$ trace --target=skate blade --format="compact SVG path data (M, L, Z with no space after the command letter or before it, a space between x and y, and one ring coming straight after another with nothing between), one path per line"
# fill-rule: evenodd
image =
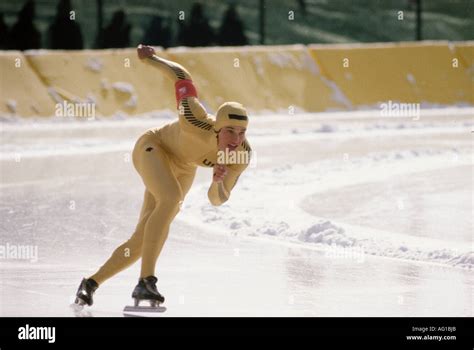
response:
M162 306L154 306L156 307L148 306L125 306L123 312L130 312L139 313L143 312L148 313L161 313L166 311L166 307Z

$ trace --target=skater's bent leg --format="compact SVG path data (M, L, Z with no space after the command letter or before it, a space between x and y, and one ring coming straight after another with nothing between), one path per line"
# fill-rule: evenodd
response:
M155 206L155 202L154 198L150 192L145 191L144 199L140 215L140 218L134 233L131 238L115 249L112 255L100 269L93 275L89 277L96 281L99 285L111 277L129 266L138 260L142 253L142 245L145 226L148 219L153 211Z
M169 198L161 200L161 199L146 223L144 233L142 253L142 261L140 277L144 278L146 277L155 275L155 267L157 259L161 252L168 235L170 224L178 212L181 199L180 199L179 194L173 199Z
M169 191L167 191L156 207L151 217L149 218L145 228L145 234L143 252L141 277L146 277L154 274L154 272L156 261L160 254L167 238L168 237L169 227L173 219L179 211L180 202L182 197L180 192L173 193ZM185 196L189 190L194 179L196 169L194 168L178 177L178 181L182 190L183 196ZM163 207L159 204L163 202ZM145 235L150 234L150 237Z
M143 149L136 152L135 161L138 170L148 191L154 196L156 204L154 209L147 221L145 226L143 240L141 277L147 277L154 274L156 261L161 251L168 234L170 224L178 212L180 204L184 198L182 188L175 175L176 168L172 160L161 147L151 144L143 145Z
M189 190L195 177L196 167L185 171L182 170L178 180L181 190L173 192L168 189L160 198L151 217L149 218L145 228L145 234L143 251L141 277L146 277L154 274L156 261L160 254L168 236L170 225L173 219L179 211L180 205L182 200Z

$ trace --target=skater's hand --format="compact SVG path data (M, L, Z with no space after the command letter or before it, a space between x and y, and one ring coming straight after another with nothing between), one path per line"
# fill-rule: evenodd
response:
M226 176L228 171L226 166L225 165L221 165L217 164L214 166L213 175L213 182L214 182L218 183L223 181L225 176Z
M140 59L144 59L152 56L155 55L155 51L153 47L145 45L139 44L137 48L137 52L138 56Z

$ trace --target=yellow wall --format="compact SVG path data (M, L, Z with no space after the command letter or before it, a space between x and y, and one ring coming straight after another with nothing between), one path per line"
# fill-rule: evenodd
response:
M155 109L162 109L168 107L173 98L172 85L168 85L164 77L158 74L150 74L149 68L137 59L135 48L122 50L91 50L71 52L67 51L53 51L43 55L25 54L32 66L47 86L53 88L60 97L72 102L76 100L83 102L90 100L96 101L96 110L98 114L109 115L119 110L131 114L143 113ZM128 84L129 91L124 91L120 88L124 83ZM158 51L158 54L164 56L163 52Z
M48 93L46 88L21 52L17 51L6 51L0 53L0 114L13 114L25 116L40 115L52 115L54 111L54 104Z
M216 110L219 105L226 101L238 101L252 110L277 110L281 109L290 110L291 106L303 108L310 110L321 110L334 107L344 107L331 99L332 90L318 78L317 67L305 46L298 46L250 47L240 48L198 49L184 51L179 49L168 51L170 58L184 65L190 71L197 86L200 97L210 109Z
M472 72L463 64L459 64L456 68L454 58L459 58L455 50L451 50L446 43L434 43L421 44L405 43L395 44L340 46L321 46L313 45L309 48L313 57L319 65L324 76L335 83L355 106L372 105L387 100L417 103L426 102L436 104L468 103L473 104L472 87Z
M403 102L425 102L433 104L473 104L474 42L425 42L414 43L289 46L175 49L164 51L158 50L158 55L181 63L190 71L197 87L199 96L212 114L223 101L241 101L251 112L285 110L291 111L293 107L313 111L360 108L366 106L374 106L388 100ZM110 115L120 110L131 115L159 109L175 109L173 84L151 66L144 64L137 59L135 49L109 50L0 52L1 91L0 96L0 114L13 114L12 101L16 101L16 114L21 116L54 115L55 104L62 101L79 102L95 101L97 115ZM124 82L132 92L119 91ZM15 68L16 59L21 60L21 67Z
M474 41L467 42L462 42L456 43L452 46L457 57L459 57L460 64L463 68L463 69L468 71L470 75L471 83L474 79ZM471 86L471 93L472 91L472 84Z

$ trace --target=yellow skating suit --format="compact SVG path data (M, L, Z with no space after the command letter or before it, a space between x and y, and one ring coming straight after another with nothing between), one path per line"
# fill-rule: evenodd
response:
M168 235L170 224L179 211L180 207L193 182L197 166L212 167L218 162L217 131L223 126L247 126L248 121L245 109L239 104L234 102L226 103L219 108L216 118L208 114L198 99L190 75L185 68L174 62L153 56L153 60L148 59L144 61L158 69L174 81L176 89L179 119L162 127L149 129L136 141L132 156L134 166L141 177L146 188L139 220L134 233L129 239L117 248L106 262L91 278L99 284L131 265L142 257L140 278L154 275L156 262ZM228 200L231 192L241 173L247 168L248 162L240 162L225 165L229 171L221 183L212 182L208 192L208 198L213 205L220 205ZM247 154L249 160L251 151L249 144L244 140L235 151L239 154Z

